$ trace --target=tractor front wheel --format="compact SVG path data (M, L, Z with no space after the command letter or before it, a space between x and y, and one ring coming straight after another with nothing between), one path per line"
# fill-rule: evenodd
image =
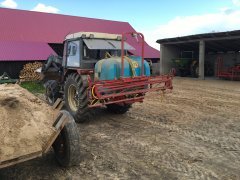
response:
M131 107L131 105L129 104L111 104L107 105L107 110L112 113L119 114L123 114L127 112Z
M61 94L59 93L60 89L60 87L57 81L54 80L50 80L48 81L44 84L45 88L45 95L47 103L52 106L58 98L61 98Z
M64 87L64 96L65 104L66 108L74 118L76 122L83 122L89 119L90 119L91 115L90 110L88 107L89 100L87 94L87 76L80 75L76 73L74 73L67 76Z

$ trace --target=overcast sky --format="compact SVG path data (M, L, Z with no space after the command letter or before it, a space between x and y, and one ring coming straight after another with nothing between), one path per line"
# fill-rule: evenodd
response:
M159 50L159 45L155 43L157 39L200 33L216 32L240 29L240 0L123 0L119 1L115 0L67 0L6 0L0 0L0 6L3 7L20 9L55 13L87 17L105 19L129 22L136 30L145 34L146 40L149 44Z

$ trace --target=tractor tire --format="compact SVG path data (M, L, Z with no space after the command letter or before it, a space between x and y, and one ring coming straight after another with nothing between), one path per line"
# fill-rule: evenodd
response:
M68 167L78 165L80 164L80 140L77 126L72 117L71 116L72 120L66 124L53 144L53 146L52 144L55 154L55 156L58 162L61 166Z
M80 76L80 75L76 73L73 73L67 76L64 87L64 96L65 104L66 108L73 117L77 123L83 122L90 119L92 115L90 109L88 106L89 101L87 93L88 84L87 83L87 76Z
M123 114L127 112L131 107L131 105L129 104L119 105L121 104L111 104L107 105L107 110L112 113L117 114Z

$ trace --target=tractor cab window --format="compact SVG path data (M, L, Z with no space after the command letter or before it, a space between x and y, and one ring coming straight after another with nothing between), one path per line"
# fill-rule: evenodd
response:
M83 60L99 60L103 59L108 58L111 56L121 56L121 50L117 50L99 49L97 50L93 49L89 49L84 43L83 48Z
M72 67L79 67L80 65L80 41L76 40L77 41L72 41L68 43L67 48L67 66Z
M121 41L113 40L95 39L83 39L83 60L98 60L106 58L112 56L121 56ZM134 48L127 43L125 42L124 48L125 46L125 52L127 52L129 50L134 50Z
M83 45L83 60L99 60L103 59L108 58L111 56L119 56L117 57L121 56L121 50L119 49L113 49L115 50L111 49L89 49L85 43ZM125 50L124 54L127 55L127 50Z
M84 43L83 48L83 60L90 60L99 59L99 50L90 50Z

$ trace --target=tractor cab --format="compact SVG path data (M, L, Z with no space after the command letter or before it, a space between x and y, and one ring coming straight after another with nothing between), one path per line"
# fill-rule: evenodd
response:
M78 33L71 34L67 36L66 36L64 48L65 52L63 62L63 66L66 68L94 69L95 64L99 61L99 60L114 56L114 57L121 56L121 40L122 36L117 34L96 33L94 32L80 32ZM127 54L129 49L130 50L135 50L133 47L126 42L124 42L124 48L125 54Z
M143 75L150 76L150 68L148 63L140 57L131 55L130 51L136 50L122 38L122 35L114 34L99 33L87 32L81 32L68 35L65 41L65 54L64 58L63 65L66 69L78 69L83 72L94 72L94 76L93 79L98 80L115 80L121 78L140 76L141 75L142 65L144 66L144 71ZM124 61L122 63L122 56ZM123 74L120 73L123 71Z

